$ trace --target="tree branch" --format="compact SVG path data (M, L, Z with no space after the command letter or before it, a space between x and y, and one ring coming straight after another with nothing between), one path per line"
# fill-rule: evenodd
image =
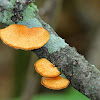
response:
M43 27L48 30L51 35L51 39L49 41L45 46L37 50L35 50L35 52L40 58L44 57L51 61L52 63L58 67L59 70L60 68L61 73L63 73L71 82L71 84L72 86L83 94L85 95L92 100L99 100L100 98L100 72L95 66L88 63L89 62L85 60L84 56L80 55L76 50L74 47L71 47L67 45L66 46L62 48L61 46L59 49L60 50L55 51L55 48L59 46L60 44L64 45L61 42L64 40L60 41L57 41L58 37L57 38L56 34L53 29L41 20L38 16L37 14L38 21L39 20L41 24L42 22ZM55 34L55 39L52 35ZM51 45L52 47L50 48L49 46ZM49 49L54 49L53 51ZM55 40L55 41L53 40L54 38ZM56 41L56 45L55 43Z
M92 100L100 100L100 72L95 66L88 63L83 56L78 53L74 47L70 47L67 43L65 43L63 39L58 36L54 30L39 17L37 8L36 7L34 4L30 4L30 5L26 7L27 8L21 10L20 13L22 17L20 20L20 17L17 21L17 24L23 24L29 27L29 28L34 27L43 27L48 30L48 31L50 34L50 38L47 44L43 47L37 50L34 50L34 51L40 58L44 57L51 61L54 65L56 65L61 72L61 73L65 74L66 77L71 81L71 85L74 87L83 94L85 95ZM17 14L17 10L15 10L15 12L11 12L15 8L11 8L8 10L4 9L1 13L0 11L0 18L1 18L0 22L4 23L8 25L12 24L13 23L11 22L16 23L16 20L13 20L11 19L14 14L16 12ZM5 15L4 12L7 11L7 12ZM8 15L9 16L6 15L10 13L10 16ZM7 21L4 20L8 19L7 20ZM6 1L8 0L3 0ZM24 1L26 0L22 0ZM5 5L1 5L3 6ZM2 7L4 8L6 7Z

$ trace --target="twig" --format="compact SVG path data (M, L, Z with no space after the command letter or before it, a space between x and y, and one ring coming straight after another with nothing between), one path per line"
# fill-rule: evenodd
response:
M54 49L61 44L63 45L61 40L60 42L59 40L57 43L55 48L55 43L52 43L52 42L54 38L51 37L51 38L46 46L41 48L37 50L35 50L35 52L40 58L44 57L51 61L52 63L58 67L59 70L60 68L61 73L64 73L67 78L71 81L71 84L72 86L83 94L85 95L92 100L99 100L100 98L100 72L95 66L88 63L88 61L86 61L84 57L78 53L77 53L76 49L67 45L66 46L62 48L62 47L58 50L54 52L51 52L50 49L49 44L51 44L52 48L52 49L56 50ZM56 34L53 29L44 22L41 19L38 15L36 16L40 23L42 23L43 27L48 30L51 35L55 34L55 39L59 38L56 35Z
M52 21L56 18L53 16L57 15L55 14L59 12L57 11L61 6L61 0L47 0L43 3L45 4L40 8L40 12L42 16L46 19L48 19L48 21L46 21L54 26L54 22L56 21ZM24 87L26 87L22 95L22 100L30 100L33 95L34 97L34 93L38 92L35 90L38 90L39 87L37 87L38 84L37 85L38 81L39 78L34 78L37 76L32 77L34 76L29 76L31 75L29 74L34 75L32 74L33 72L32 70L32 72L31 74L29 70L28 73L29 71L28 75L27 75L29 80L27 80L26 86ZM38 89L34 89L36 86L37 88ZM32 66L31 71L33 67L34 66ZM49 8L48 6L49 4ZM35 56L34 58L36 58ZM57 18L56 19L57 21ZM30 68L29 69L30 71Z

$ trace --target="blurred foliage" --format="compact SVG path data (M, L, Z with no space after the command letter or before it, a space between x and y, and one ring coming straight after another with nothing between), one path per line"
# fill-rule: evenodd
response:
M26 81L25 80L28 68L30 57L30 51L17 50L15 53L15 70L14 68L15 74L14 72L15 76L15 91L14 96L19 96L21 93L24 86L23 85L25 84L22 84Z
M40 94L39 96L39 94L35 96L32 100L90 100L88 98L76 90L71 86L69 86L66 90L66 91L62 93L58 93L52 94L53 93L47 94L48 93L44 94Z
M88 98L76 90L71 86L69 86L66 90L65 92L61 93L44 93L38 94L31 99L32 100L90 100ZM17 99L11 99L14 100L22 100L19 98L15 98Z

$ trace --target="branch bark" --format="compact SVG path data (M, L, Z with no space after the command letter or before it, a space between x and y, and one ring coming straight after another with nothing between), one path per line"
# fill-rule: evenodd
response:
M78 53L74 47L71 47L67 45L67 46L63 47L65 48L60 48L60 50L58 51L56 51L52 53L48 52L49 51L48 48L44 47L41 48L37 50L35 50L35 52L40 58L44 57L51 61L54 65L56 65L61 72L62 73L70 80L72 86L83 94L85 95L92 100L99 100L100 98L100 72L95 66L91 64L87 61L86 60L83 56ZM37 17L40 23L42 23L43 27L48 30L50 34L53 34L57 35L52 28L48 26L45 22L44 23L38 15L35 17ZM60 43L60 41L59 41L57 45L61 44ZM52 49L56 47L52 46L53 47Z
M63 39L59 37L53 29L40 18L38 14L38 10L37 10L35 5L33 4L27 8L22 10L20 13L22 15L22 19L17 20L17 24L23 24L29 27L29 28L34 27L44 27L50 34L50 38L47 44L43 47L37 50L32 50L41 58L43 58L44 57L51 61L54 65L56 65L61 72L62 73L70 80L72 86L83 94L85 95L92 100L100 100L100 71L93 65L89 63L85 60L84 56L80 55L76 50L74 47L70 47L67 43L65 43ZM6 15L3 14L4 17L0 22L2 22L8 25L12 24L12 22L10 21L7 22L3 21ZM15 12L11 12L12 8L10 8L10 10L8 12L14 13L12 14L13 16L16 11L17 14L17 10L15 10ZM29 7L32 7L31 8L32 12L30 12ZM12 16L9 16L8 20L11 19ZM13 23L16 23L15 19L14 21L13 19ZM25 10L28 14L25 15ZM3 16L1 15L0 15L1 18ZM8 0L3 0L6 1ZM24 1L26 0L22 0Z

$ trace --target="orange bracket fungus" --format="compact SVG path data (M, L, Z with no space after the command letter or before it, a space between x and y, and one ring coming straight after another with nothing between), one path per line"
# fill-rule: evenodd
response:
M41 76L48 77L55 77L59 75L60 75L60 71L56 68L58 67L54 67L54 66L51 62L44 58L43 58L39 60L34 64L36 70Z
M0 39L1 37L1 28L0 30Z
M63 89L67 87L69 85L70 81L69 80L62 78L64 77L58 76L56 77L50 78L46 77L42 77L41 82L41 84L45 86L47 88L57 90Z
M58 76L60 75L60 71L56 68L58 67L54 67L54 66L51 62L44 58L43 58L39 60L34 64L35 66L36 71L42 76L44 77L41 79L41 84L50 89L58 90L66 88L69 84L71 82L69 80L62 78L64 77Z
M1 28L0 30L0 39L1 37Z
M45 29L41 27L39 27L29 28L24 25L13 24L5 28L0 30L1 36L1 40L6 44L12 47L17 49L30 50L36 49L40 48L48 42L49 38L49 32Z

